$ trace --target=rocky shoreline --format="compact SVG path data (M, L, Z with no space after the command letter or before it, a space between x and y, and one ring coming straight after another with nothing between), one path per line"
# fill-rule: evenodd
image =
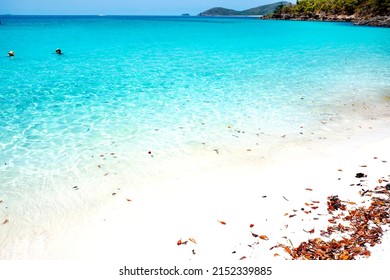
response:
M363 25L381 27L386 27L390 28L390 16L377 16L372 18L366 19L359 19L354 22L355 25Z
M379 27L386 27L390 28L390 16L383 16L363 17L355 15L336 15L316 14L312 14L294 15L287 13L281 14L275 14L268 16L263 17L262 19L271 19L286 20L309 21L315 21L338 22L353 22L354 25L370 26Z

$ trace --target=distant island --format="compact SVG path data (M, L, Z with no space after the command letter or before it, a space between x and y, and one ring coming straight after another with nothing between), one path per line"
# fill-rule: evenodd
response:
M384 27L390 27L390 0L330 0L326 1L320 0L299 0L296 5L281 5L275 9L272 13L268 14L263 18L268 19L301 20L332 21L350 21L357 25L364 25Z
M289 2L285 1L281 1L276 3L265 5L260 6L253 8L241 11L219 7L212 8L203 12L198 15L200 16L262 16L267 15L273 13L277 9L284 6L289 5L293 5Z

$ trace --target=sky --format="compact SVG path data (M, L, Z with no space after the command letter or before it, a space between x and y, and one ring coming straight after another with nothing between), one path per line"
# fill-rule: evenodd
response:
M274 3L281 0L0 0L0 14L29 15L180 15L184 13L188 13L192 15L196 15L203 11L213 7L221 7L239 10L243 10L266 4Z

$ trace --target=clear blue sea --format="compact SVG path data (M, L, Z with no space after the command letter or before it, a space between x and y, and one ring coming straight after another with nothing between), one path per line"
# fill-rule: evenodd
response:
M68 197L66 201L60 199L75 192L73 188L94 180L94 188L100 189L99 182L103 178L131 170L135 174L146 178L155 161L163 166L165 160L176 160L179 166L182 159L196 155L219 154L227 156L250 151L260 159L270 148L288 141L297 143L314 140L336 132L329 128L324 129L323 123L342 123L351 113L351 104L358 103L386 114L385 97L390 95L390 29L353 26L347 23L269 21L243 18L84 16L0 16L0 201L0 221L15 216L28 216L20 226L20 232L27 231L27 225L36 218L52 214L55 218L62 210L89 204L88 198L77 204ZM0 229L0 244L6 240L6 233ZM14 58L6 57L9 50L16 52ZM54 54L56 48L62 48L63 55Z

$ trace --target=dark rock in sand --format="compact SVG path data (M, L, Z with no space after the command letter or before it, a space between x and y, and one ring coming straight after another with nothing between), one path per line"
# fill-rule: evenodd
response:
M368 176L362 173L357 173L355 177L358 178L366 177Z

